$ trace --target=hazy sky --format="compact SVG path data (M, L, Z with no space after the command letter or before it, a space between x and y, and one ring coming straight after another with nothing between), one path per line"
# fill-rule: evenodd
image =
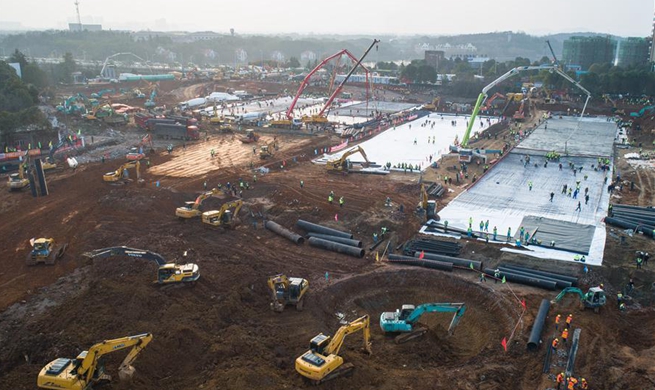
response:
M80 0L81 23L101 23L105 29L150 30L175 30L228 32L231 27L238 33L309 33L422 34L435 35L503 31L522 31L537 35L561 32L601 32L624 36L647 36L651 34L654 6L654 0L407 0L403 1L374 0L213 0ZM67 28L67 23L76 21L74 0L0 0L0 29L20 23L21 28Z

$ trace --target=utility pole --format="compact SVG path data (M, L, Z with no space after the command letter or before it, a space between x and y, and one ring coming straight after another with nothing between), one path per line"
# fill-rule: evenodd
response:
M75 3L74 3L76 7L77 21L79 26L79 30L81 31L83 30L82 27L80 14L79 9L79 0L75 0Z

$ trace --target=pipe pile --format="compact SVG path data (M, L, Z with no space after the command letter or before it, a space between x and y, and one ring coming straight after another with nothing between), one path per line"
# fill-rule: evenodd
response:
M655 237L654 231L655 227L655 208L649 207L632 206L626 205L612 205L612 210L609 217L605 218L605 223L615 226L627 229L631 229L636 232L640 232L648 236Z
M441 197L445 191L445 189L442 185L437 183L433 183L426 191L429 195L431 195L435 197Z
M512 273L529 277L535 277L541 280L551 281L555 282L558 288L562 288L572 287L572 282L559 279L552 277L542 275L538 275L527 271L523 271L511 268L507 268L502 266L497 267L501 272L505 272Z
M434 260L423 260L412 257L390 254L388 256L388 262L396 264L416 266L452 272L453 264Z
M453 263L453 265L470 268L472 264L474 269L481 270L482 268L482 262L473 260L457 258L441 255L430 253L423 253L423 259L430 260L434 260L444 262L448 262ZM421 254L422 253L418 252L414 254L414 258L420 258Z
M408 256L413 256L417 253L423 252L451 256L458 256L461 249L461 245L455 242L433 239L417 239L415 240L411 240L407 242L403 249L403 253Z
M500 264L500 267L507 268L507 269L519 271L537 276L537 277L541 276L546 277L557 280L562 281L570 282L572 286L577 286L578 282L578 278L574 276L567 275L533 269L509 264Z
M313 237L322 239L332 241L346 245L362 248L362 242L358 240L339 237L334 236L330 235L314 233L308 233L307 236L309 237Z
M550 301L546 299L543 299L538 312L531 332L528 341L527 346L528 350L537 350L541 342L541 336L543 328L550 306Z
M308 241L309 245L320 248L360 258L364 257L365 253L364 249L352 246L342 244L332 241L322 239L314 237L310 237Z
M264 224L265 228L299 245L304 242L304 238L301 236L290 231L278 224L274 222L269 220Z
M296 223L297 226L309 232L323 234L351 239L353 239L353 234L345 232L324 226L316 224L306 221L299 219Z

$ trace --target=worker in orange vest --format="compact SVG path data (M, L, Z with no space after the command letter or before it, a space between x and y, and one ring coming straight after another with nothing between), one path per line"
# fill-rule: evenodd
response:
M566 323L568 328L570 328L571 322L572 324L573 316L572 314L569 314L566 319Z
M561 321L561 316L562 315L558 314L555 319L555 328L557 332L559 325Z
M566 343L568 338L569 333L568 328L565 328L562 333L561 338L563 339L564 343Z
M580 385L580 389L587 390L589 389L588 384L585 378L581 378Z
M556 378L557 386L557 390L561 390L561 386L564 382L565 380L565 374L562 372L558 374Z
M557 349L559 342L558 338L555 338L552 342L552 348L554 351L557 350Z
M572 377L568 379L568 383L567 390L575 390L576 386L578 382L578 380L574 377Z

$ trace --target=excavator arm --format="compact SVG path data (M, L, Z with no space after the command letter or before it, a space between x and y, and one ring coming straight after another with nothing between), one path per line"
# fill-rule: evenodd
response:
M90 383L94 374L99 360L103 355L121 350L127 348L134 347L123 361L119 368L119 371L128 368L138 355L147 345L151 341L153 336L149 333L143 334L105 341L97 344L91 347L77 369L78 376L83 377L86 383Z
M99 249L84 253L83 256L91 259L112 257L117 256L125 256L155 261L160 266L167 264L166 260L160 255L154 252L141 249L137 249L124 246L117 247L111 247Z
M346 336L361 330L363 333L364 348L369 354L372 353L370 339L370 317L366 315L343 326L336 332L331 341L325 349L325 354L331 354L338 355L339 351L342 346Z
M430 303L426 304L420 305L407 317L406 322L412 324L416 323L424 313L441 312L446 312L455 313L448 329L448 333L452 333L454 329L458 324L461 318L464 314L466 310L466 307L464 303Z

